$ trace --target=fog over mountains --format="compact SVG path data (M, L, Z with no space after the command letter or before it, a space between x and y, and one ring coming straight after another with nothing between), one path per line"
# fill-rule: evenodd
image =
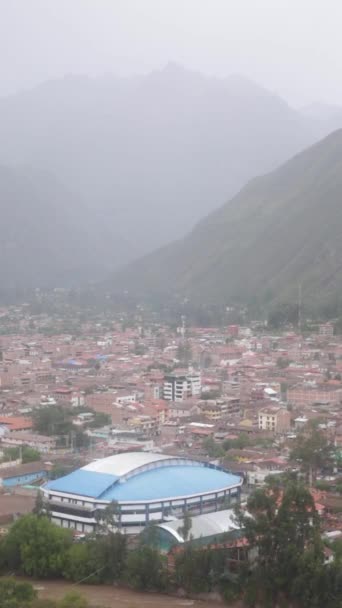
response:
M35 286L49 287L78 285L112 267L106 264L106 256L110 239L109 231L103 226L102 232L97 235L96 252L93 247L94 234L91 227L93 214L85 208L80 214L80 200L51 175L43 171L21 170L0 166L1 237L0 244L0 288L29 288Z
M184 238L130 265L113 278L112 286L141 294L162 294L166 296L178 294L195 302L214 303L257 303L270 305L282 302L297 302L298 286L302 288L303 296L317 306L330 304L334 298L340 296L342 280L342 130L338 130L270 173L252 180L231 200L205 218Z
M0 164L4 167L0 174L1 212L11 225L12 216L17 218L17 227L10 240L11 255L0 261L0 274L4 281L21 282L23 276L32 284L74 282L79 278L93 280L137 257L186 234L194 224L236 193L250 178L271 170L328 132L342 120L342 113L323 119L306 109L297 111L289 107L285 101L260 86L239 76L220 79L204 76L170 63L165 68L143 76L127 79L110 76L99 79L70 76L0 100ZM46 259L38 273L25 272L25 264L35 265L35 257L43 249L48 227L50 247L55 240L60 254ZM23 187L28 172L36 185ZM64 229L56 224L55 218L66 224ZM45 172L42 185L37 172ZM37 205L36 192L43 189ZM23 258L22 251L30 252L30 257ZM6 185L9 178L12 185L9 190ZM9 177L5 167L12 168Z

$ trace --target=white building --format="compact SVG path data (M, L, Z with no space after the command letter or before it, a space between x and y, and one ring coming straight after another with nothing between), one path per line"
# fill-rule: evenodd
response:
M190 371L186 374L169 374L164 377L163 394L165 400L177 402L185 400L190 397L200 395L201 393L201 375L197 372Z

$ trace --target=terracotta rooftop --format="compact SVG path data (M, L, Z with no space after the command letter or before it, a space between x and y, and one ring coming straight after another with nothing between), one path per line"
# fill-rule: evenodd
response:
M32 419L23 417L5 416L0 416L0 425L6 425L10 431L17 431L27 429L27 430L32 429Z

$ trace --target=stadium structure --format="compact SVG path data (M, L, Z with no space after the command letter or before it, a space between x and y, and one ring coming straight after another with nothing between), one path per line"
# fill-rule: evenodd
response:
M47 483L42 488L44 499L50 510L52 521L63 527L73 529L81 533L89 533L95 530L101 511L114 500L117 506L117 514L116 518L118 529L127 534L136 534L142 531L145 526L152 522L158 523L175 520L187 512L194 515L218 511L227 507L239 499L242 479L215 465L186 458L146 452L129 452L97 460L65 476Z

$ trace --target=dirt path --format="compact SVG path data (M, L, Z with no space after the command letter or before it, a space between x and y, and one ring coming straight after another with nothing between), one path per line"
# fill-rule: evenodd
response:
M42 580L36 581L21 578L17 580L28 580L38 592L39 598L60 599L66 593L72 590L76 590L86 597L91 606L100 606L104 608L219 608L222 604L215 602L211 602L172 597L159 594L134 592L134 591L118 587L101 585L75 585L62 581L50 581Z

